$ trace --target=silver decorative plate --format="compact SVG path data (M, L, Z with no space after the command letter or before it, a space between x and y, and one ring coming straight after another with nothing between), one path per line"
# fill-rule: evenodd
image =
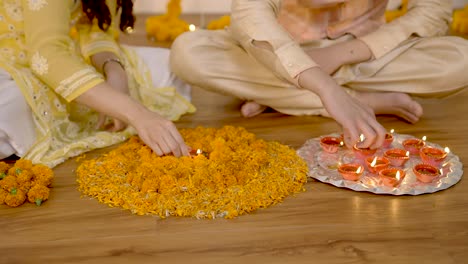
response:
M463 165L458 157L450 151L442 165L442 175L430 183L423 183L418 181L412 169L414 166L422 162L420 157L413 154L403 168L406 172L406 176L398 187L388 187L383 185L379 177L365 170L358 181L353 181L345 180L337 170L339 164L352 163L359 163L366 168L362 161L356 158L352 150L345 147L341 148L337 153L331 154L323 151L320 145L320 138L315 138L307 141L302 147L297 150L298 155L306 161L309 169L308 176L322 182L331 184L337 187L344 188L348 188L357 191L365 191L377 194L402 195L417 195L435 192L449 188L459 182L463 174ZM394 133L394 138L393 142L389 148L379 149L375 155L379 156L383 156L383 152L390 148L397 148L404 149L402 143L405 139L414 138L413 136ZM429 146L443 149L443 147L433 143L426 141L426 146ZM340 135L336 134L326 135L329 136L339 137Z

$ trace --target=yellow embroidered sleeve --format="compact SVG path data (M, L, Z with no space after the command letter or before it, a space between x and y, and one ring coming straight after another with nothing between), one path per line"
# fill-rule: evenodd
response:
M77 24L77 30L79 35L81 52L87 62L90 62L90 57L95 54L102 52L111 52L120 58L120 48L117 42L119 31L116 15L116 1L107 1L108 6L111 13L112 22L107 31L104 31L100 29L96 20L91 23L85 19Z
M234 38L235 38L260 62L274 72L295 83L297 82L296 77L302 72L317 65L292 38L286 30L278 23L277 18L278 13L281 7L281 0L233 0L232 7L232 15L230 28ZM268 60L269 56L265 56L265 52L270 52L266 49L257 47L251 48L255 41L267 42L273 49L271 53L277 62ZM252 51L264 49L257 53ZM282 65L281 70L277 66Z
M376 31L359 38L369 46L375 58L379 58L386 54L413 35L421 37L429 37L440 36L446 34L451 20L452 6L451 0L410 0L407 13L401 17L394 20L389 23L384 25Z
M89 89L104 81L102 75L96 72L94 68L86 63L81 56L77 54L72 40L69 35L70 28L69 24L70 20L71 5L72 1L56 0L39 0L33 1L23 0L25 36L29 59L32 72L42 81L68 101L71 101Z

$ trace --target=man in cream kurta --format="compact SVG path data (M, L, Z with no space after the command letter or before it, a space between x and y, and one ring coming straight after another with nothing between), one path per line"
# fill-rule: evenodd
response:
M451 19L451 0L409 0L409 9L406 15L387 24L383 21L387 1L358 0L232 0L232 24L228 29L216 31L200 30L182 35L174 42L171 62L173 71L188 82L210 90L226 94L267 106L284 113L294 115L329 115L320 97L310 90L302 89L297 79L304 71L316 67L326 68L327 57L323 66L311 54L317 50L355 39L365 44L371 53L370 59L357 63L345 64L328 72L351 96L357 92L396 92L419 96L441 97L454 93L467 85L468 42L461 38L445 36ZM410 123L416 121L422 113L422 109L409 118Z

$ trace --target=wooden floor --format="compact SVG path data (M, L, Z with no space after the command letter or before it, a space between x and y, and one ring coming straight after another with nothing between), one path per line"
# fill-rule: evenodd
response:
M0 263L257 263L448 263L468 263L468 181L464 178L456 186L444 191L428 195L395 197L356 192L313 181L307 183L305 192L285 200L282 204L231 220L200 220L185 218L170 218L163 220L150 216L136 216L127 211L109 207L89 198L81 198L75 180L76 161L70 160L54 169L56 174L50 200L39 207L29 204L14 209L0 206ZM240 104L238 100L195 89L193 96L198 110L195 114L183 117L177 124L180 128L200 126L220 126L228 124L245 127L259 137L269 140L276 140L296 148L302 145L307 139L338 131L338 127L333 120L319 117L295 117L274 113L267 113L251 119L240 118L238 110ZM393 128L402 133L418 136L426 135L434 142L451 147L464 163L468 163L468 92L455 97L439 101L423 101L425 113L421 121L415 125L410 125L391 117L379 117L380 122L387 128ZM135 35L137 39L129 43L147 44L140 25ZM93 152L91 157L109 151L105 149Z

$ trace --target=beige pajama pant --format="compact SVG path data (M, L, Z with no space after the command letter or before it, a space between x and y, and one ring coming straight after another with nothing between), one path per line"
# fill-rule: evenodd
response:
M271 52L256 47L247 43L242 45L232 38L228 30L209 31L205 30L199 30L181 35L172 46L171 57L171 66L174 73L189 83L212 91L237 97L243 100L251 100L270 107L282 113L293 115L320 115L329 116L323 106L319 97L311 91L298 88L292 82L287 80L257 61L250 53L256 56L269 56L274 57ZM439 98L455 93L468 85L468 41L461 38L448 36L431 38L413 38L403 43L398 47L383 57L373 61L341 67L332 77L351 94L354 90L363 91L390 92L403 92L414 96ZM337 40L323 40L311 42L302 46L305 50L327 46L337 42L352 38L349 34ZM277 58L270 58L271 62L277 69L281 67Z

